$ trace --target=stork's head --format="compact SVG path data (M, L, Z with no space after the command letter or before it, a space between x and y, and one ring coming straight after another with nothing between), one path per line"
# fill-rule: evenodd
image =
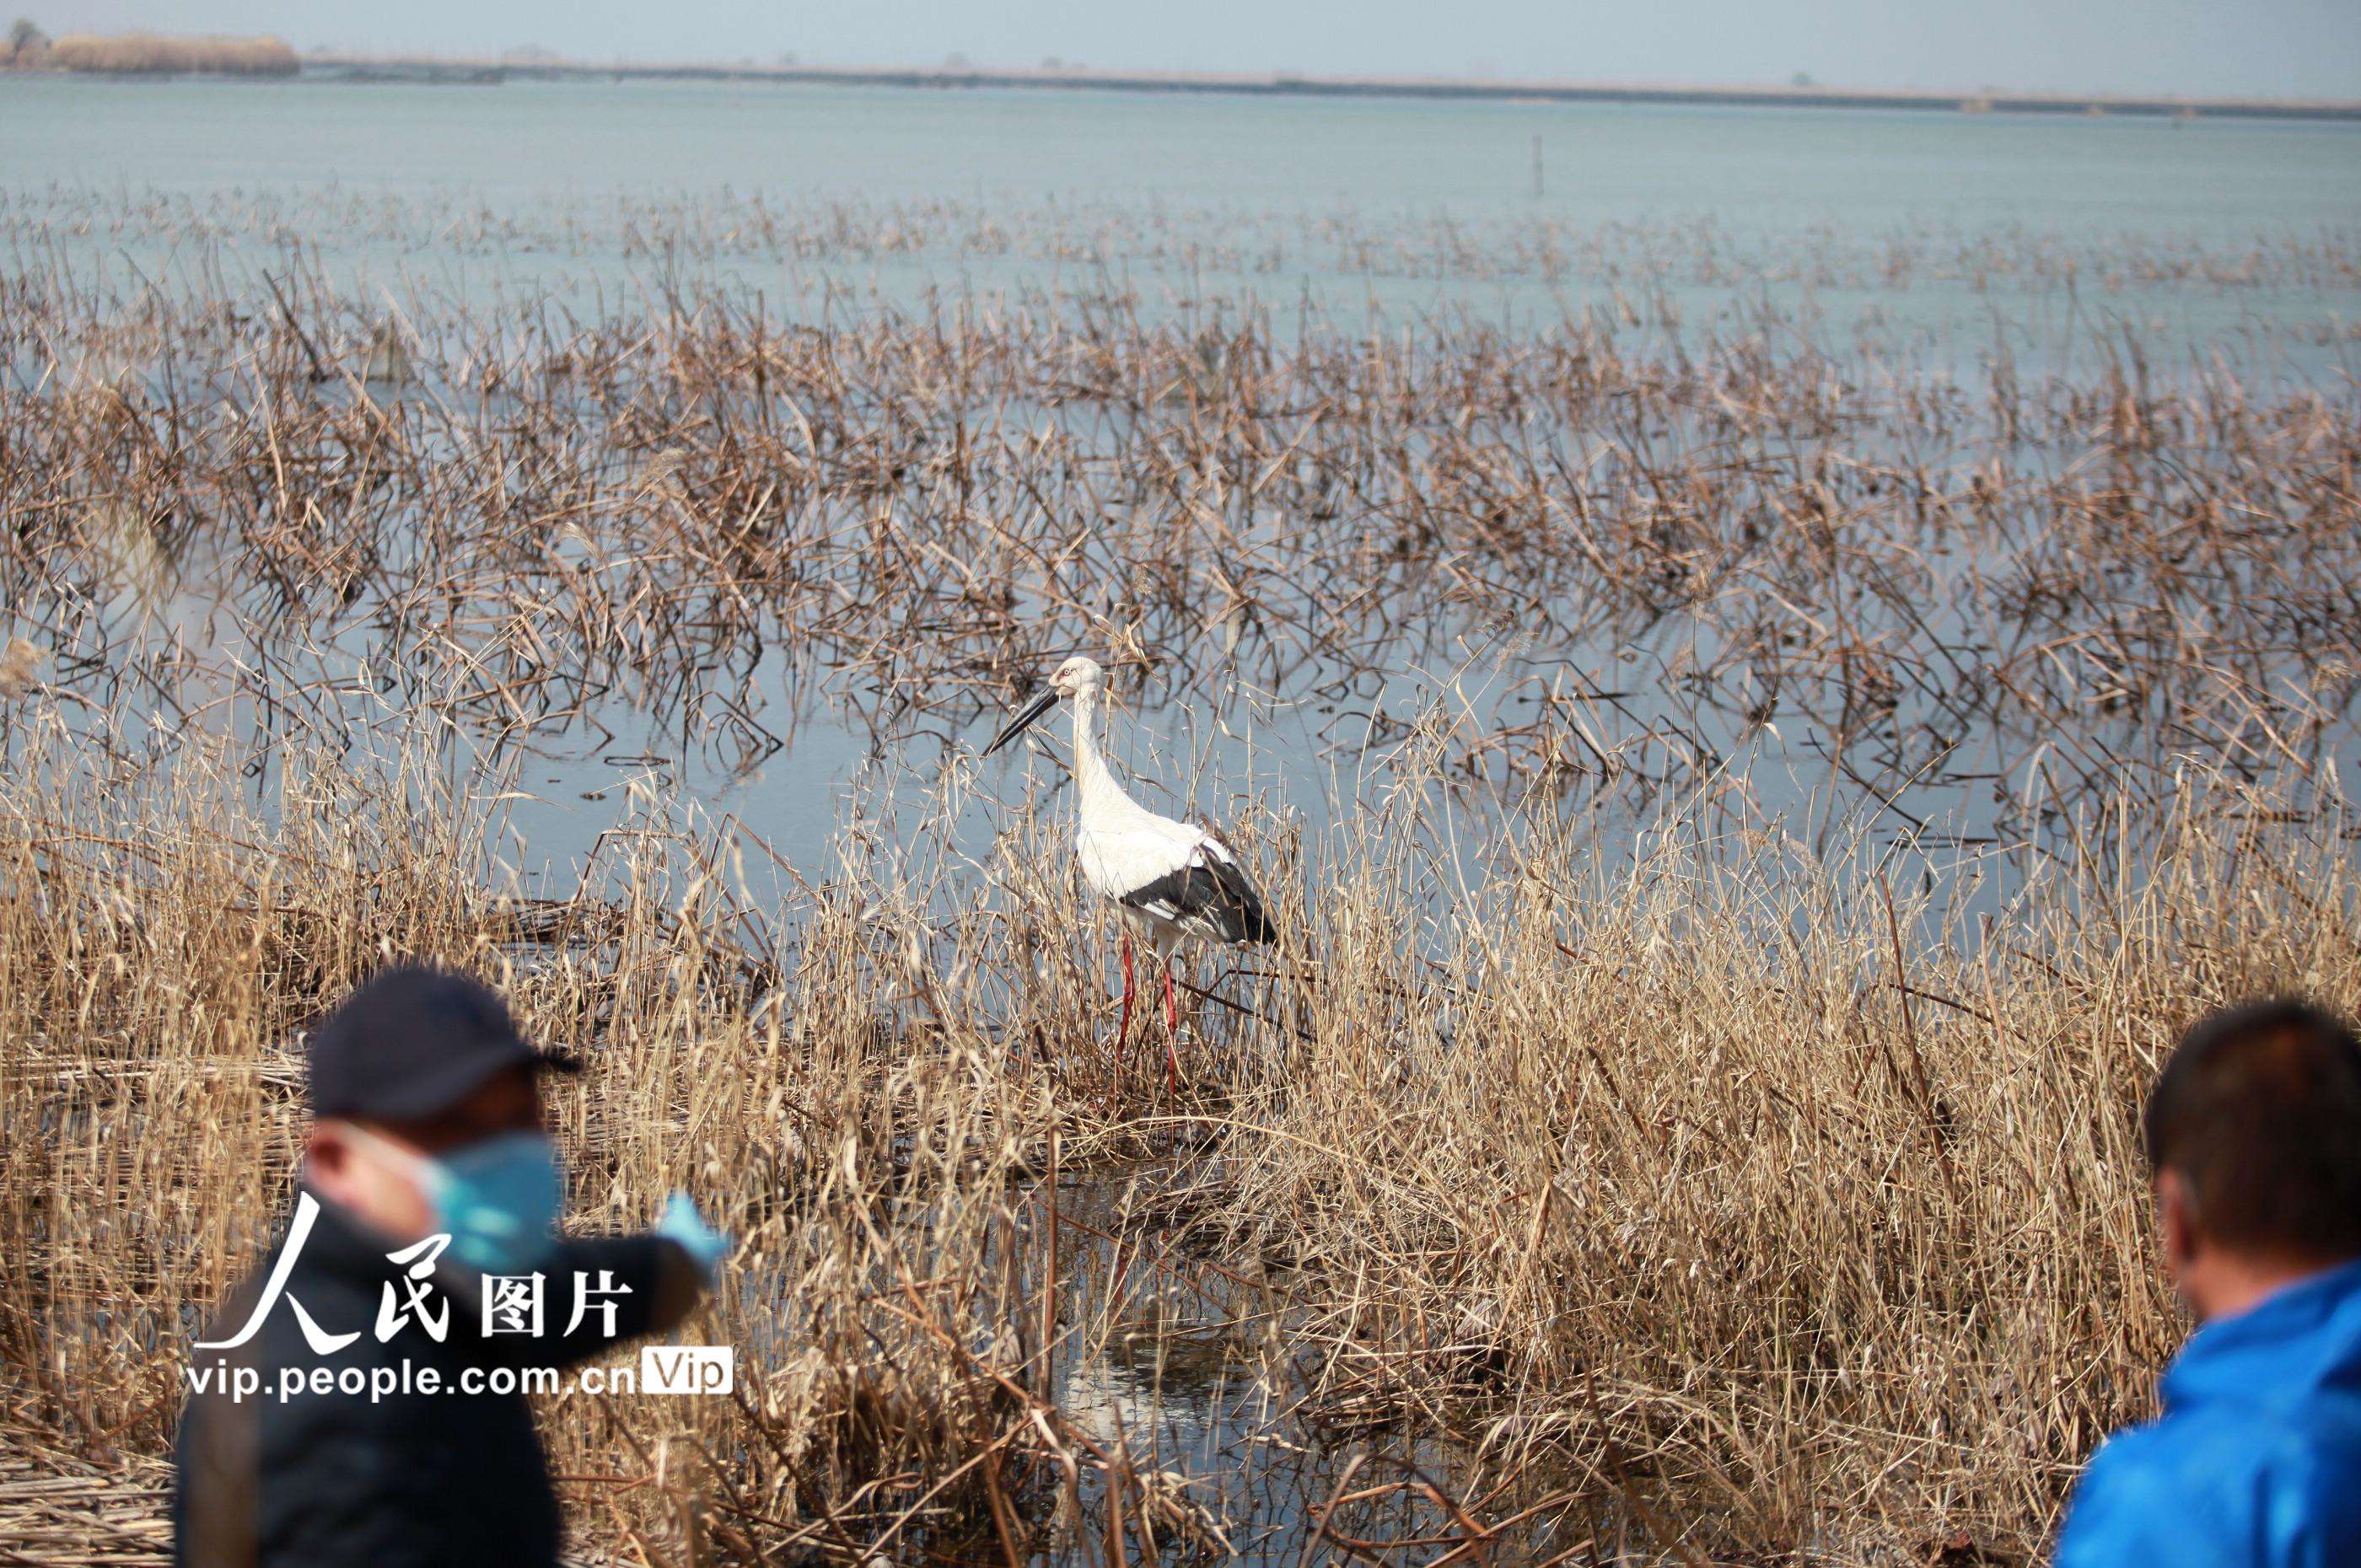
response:
M1094 690L1102 685L1103 674L1101 666L1089 657L1077 655L1065 661L1050 677L1049 685L1054 692L1066 696L1075 696L1086 690Z
M1095 693L1102 685L1103 671L1096 662L1083 655L1067 659L1051 675L1046 689L1027 704L984 750L982 755L988 757L1015 740L1022 732L1040 718L1061 696L1078 698Z

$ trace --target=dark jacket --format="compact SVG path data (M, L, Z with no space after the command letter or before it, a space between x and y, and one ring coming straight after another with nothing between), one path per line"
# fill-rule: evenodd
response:
M2361 1264L2351 1264L2290 1285L2241 1314L2205 1324L2191 1336L2161 1381L2162 1418L2114 1437L2093 1457L2075 1493L2056 1559L2059 1568L2323 1568L2361 1563Z
M405 1267L385 1255L399 1246L324 1201L280 1295L256 1335L236 1350L191 1350L191 1377L248 1366L260 1375L261 1395L235 1402L215 1385L190 1395L175 1444L175 1562L188 1568L291 1568L295 1565L539 1568L558 1562L560 1509L525 1393L458 1390L467 1371L572 1366L645 1332L651 1319L666 1244L650 1235L567 1242L537 1268L545 1278L542 1334L483 1334L481 1277L450 1261L436 1265L429 1300L450 1314L439 1344L412 1319L381 1343L376 1332L385 1286L407 1300ZM279 1400L282 1372L398 1376L408 1363L412 1390L383 1395L304 1392ZM286 1247L284 1238L255 1277L234 1292L204 1340L227 1339L245 1325ZM620 1286L611 1340L595 1306L570 1335L577 1270ZM292 1306L298 1301L321 1332L359 1335L344 1348L315 1354ZM431 1367L439 1391L418 1391Z

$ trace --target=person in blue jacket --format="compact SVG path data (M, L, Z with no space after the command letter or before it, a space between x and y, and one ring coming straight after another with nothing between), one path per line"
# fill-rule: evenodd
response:
M2361 1043L2345 1020L2302 1002L2266 1000L2206 1017L2186 1034L2152 1091L2143 1123L2166 1266L2199 1326L2162 1378L2160 1419L2111 1438L2093 1456L2073 1496L2055 1561L2060 1568L2361 1564Z

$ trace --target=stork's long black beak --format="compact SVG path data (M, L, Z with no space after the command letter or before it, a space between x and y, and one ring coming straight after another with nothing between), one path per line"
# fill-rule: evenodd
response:
M980 754L987 758L1007 745L1056 705L1060 694L1053 688L1047 688L1023 708Z

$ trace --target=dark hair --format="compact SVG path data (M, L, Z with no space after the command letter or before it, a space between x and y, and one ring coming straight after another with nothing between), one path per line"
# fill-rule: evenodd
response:
M2303 1001L2277 999L2238 1004L2199 1020L2185 1035L2150 1092L2142 1130L2151 1168L2176 1171L2184 1185L2199 1233L2230 1249L2286 1253L2320 1260L2361 1256L2361 1042L2343 1017Z

